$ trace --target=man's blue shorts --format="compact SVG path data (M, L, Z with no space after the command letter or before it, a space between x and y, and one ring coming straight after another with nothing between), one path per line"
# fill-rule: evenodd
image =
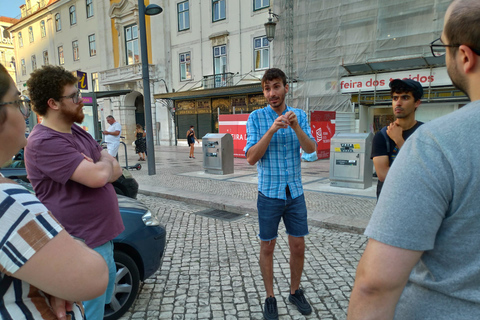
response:
M269 241L278 238L278 226L282 217L288 234L294 237L303 237L308 235L307 210L304 195L302 195L294 199L292 199L289 191L287 194L287 200L272 198L267 197L260 192L258 192L257 206L260 232L258 236L262 241Z

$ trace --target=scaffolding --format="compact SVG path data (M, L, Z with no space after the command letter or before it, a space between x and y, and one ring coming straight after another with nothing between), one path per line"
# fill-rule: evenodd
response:
M405 0L401 2L388 0L274 0L273 11L280 16L273 45L273 66L284 69L289 79L290 91L286 101L293 106L307 111L322 110L345 112L352 111L351 95L340 93L339 85L341 77L349 74L344 65L367 64L371 61L403 59L415 56L430 56L429 43L440 36L443 26L443 17L451 0ZM400 63L397 70L404 70L410 68ZM395 69L373 71L376 72L388 72Z

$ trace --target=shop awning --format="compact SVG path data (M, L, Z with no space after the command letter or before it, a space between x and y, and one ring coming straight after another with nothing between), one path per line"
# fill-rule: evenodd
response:
M421 68L425 68L445 66L445 56L438 57L428 56L405 56L401 57L374 59L369 59L363 63L342 65L347 72L352 75L365 74L379 72L384 72L396 70L403 70Z
M220 96L237 95L257 93L263 93L262 88L260 83L256 84L241 85L237 86L223 87L208 89L194 90L178 92L159 94L155 94L153 98L157 99L185 100L203 98Z

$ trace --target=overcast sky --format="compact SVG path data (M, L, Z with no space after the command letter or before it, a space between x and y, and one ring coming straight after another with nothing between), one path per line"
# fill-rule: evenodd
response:
M19 7L23 4L25 4L25 0L0 0L0 16L4 16L14 18L20 15L21 14L20 9Z

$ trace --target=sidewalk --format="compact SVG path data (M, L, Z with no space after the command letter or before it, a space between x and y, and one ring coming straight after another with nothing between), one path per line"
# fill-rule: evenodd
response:
M139 193L171 199L237 213L256 215L257 181L257 175L256 166L250 166L245 159L234 159L234 174L224 175L204 174L202 148L198 146L195 150L195 159L189 159L189 147L179 146L155 146L156 175L149 176L147 162L141 162L142 170L129 170L139 184ZM302 162L302 179L308 211L309 224L321 227L331 228L358 233L362 233L368 223L376 203L376 178L373 182L373 186L364 190L347 188L330 187L329 172L330 161L326 159L313 162ZM128 162L129 166L137 163L138 156L134 152L134 148L127 144ZM125 166L125 152L121 145L119 151L120 165Z

